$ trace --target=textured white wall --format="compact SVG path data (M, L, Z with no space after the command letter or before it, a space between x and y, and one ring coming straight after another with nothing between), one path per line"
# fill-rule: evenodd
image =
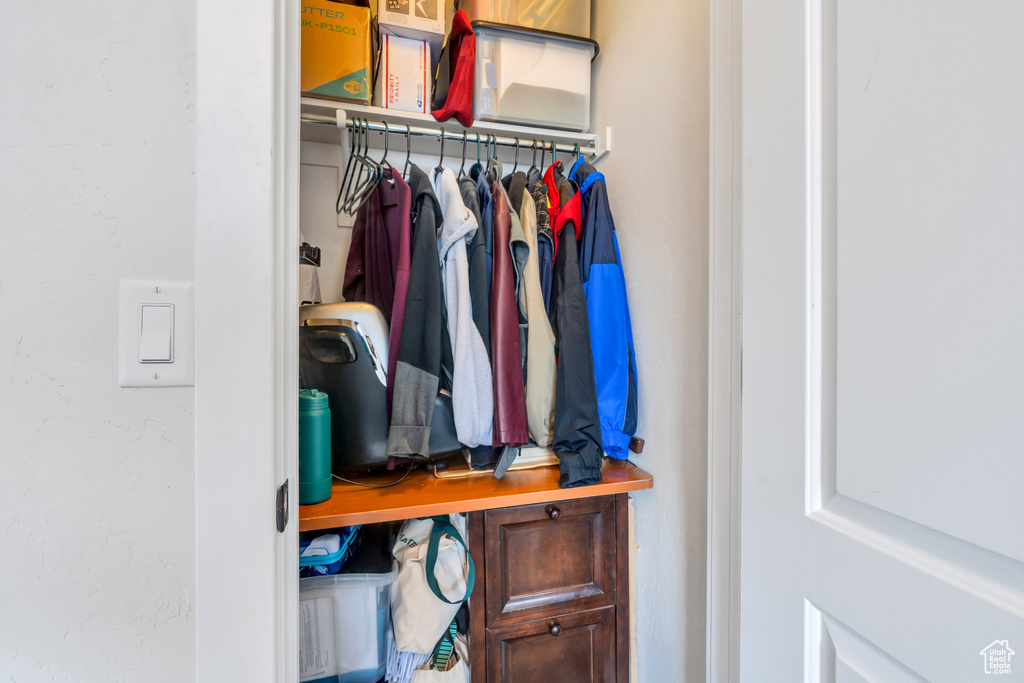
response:
M654 489L635 494L637 558L637 628L640 681L703 681L705 666L708 297L709 39L709 3L705 0L641 0L626 2L595 1L592 33L603 51L595 65L594 130L603 135L606 126L613 127L612 153L599 167L607 177L625 271L638 359L640 391L639 435L647 440L645 453L632 459L654 475Z
M92 0L48 6L25 2L0 2L0 193L0 549L0 679L14 681L187 681L195 678L195 630L193 608L195 562L193 389L122 389L117 386L118 279L131 277L191 280L194 274L194 2L137 3L132 0Z

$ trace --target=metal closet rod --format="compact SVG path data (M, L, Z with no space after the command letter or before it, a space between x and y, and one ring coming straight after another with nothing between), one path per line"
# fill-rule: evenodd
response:
M514 137L491 136L491 143L501 146L514 148L518 145L521 151L531 151L535 141L539 150L543 144L549 152L552 148L551 141L536 137L520 137L518 143ZM460 129L456 132L444 132L444 141L461 144L465 132L467 144L471 143L476 144L478 135L481 144L485 144L489 134ZM381 121L369 121L368 126L369 130L383 133L387 132L399 138L407 136L406 124L388 123L387 128ZM442 129L417 126L409 126L408 134L414 137L441 139ZM338 121L329 116L303 113L301 119L305 121L337 125ZM576 143L555 143L555 150L561 153L576 154ZM593 143L588 146L579 145L579 153L583 155L597 155L596 147ZM363 126L362 120L358 122L352 119L345 119L345 126L351 129L355 126Z

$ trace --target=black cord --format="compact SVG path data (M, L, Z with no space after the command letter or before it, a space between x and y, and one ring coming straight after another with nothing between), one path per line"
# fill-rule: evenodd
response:
M412 463L406 472L401 477L394 481L384 484L373 485L350 480L335 474L332 474L333 477L347 483L368 488L383 488L395 485L403 481L416 467L416 463Z

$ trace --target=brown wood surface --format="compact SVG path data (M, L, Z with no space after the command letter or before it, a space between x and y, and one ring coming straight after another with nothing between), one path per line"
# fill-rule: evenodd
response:
M614 606L601 609L556 616L517 624L497 629L487 629L487 683L612 683L615 679L615 641L616 619ZM555 623L560 631L558 635L552 635Z
M629 682L630 656L630 602L629 579L629 506L627 494L618 494L614 497L616 502L616 527L617 551L615 559L617 567L617 590L616 623L616 672L615 679L620 683Z
M489 511L485 513L486 611L487 628L491 628L573 612L579 612L616 605L616 496L603 496Z
M474 559L476 567L475 583L470 599L469 648L469 657L471 672L471 682L485 681L485 655L486 651L485 622L486 580L487 570L485 562L484 512L471 512L468 517L469 550Z
M488 472L479 476L441 479L424 469L415 471L399 484L386 488L370 489L335 481L330 500L315 505L299 506L299 531L327 529L356 524L390 521L457 512L466 512L608 495L652 488L653 476L628 462L606 459L602 472L602 483L562 490L558 486L559 468L547 467L507 473L500 481ZM387 473L361 477L359 481L379 484L394 480L401 474Z

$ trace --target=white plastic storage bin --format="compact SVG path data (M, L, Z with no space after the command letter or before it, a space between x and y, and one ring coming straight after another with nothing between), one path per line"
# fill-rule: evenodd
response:
M580 131L586 131L590 128L591 63L599 51L596 41L540 31L520 29L483 22L472 22L476 38L476 54L473 115L475 119Z
M591 0L462 0L461 5L471 21L486 21L526 28L537 29L579 37L587 38L591 37Z
M390 616L390 588L399 573L397 561L389 574L342 574L300 579L300 682L325 681L342 683L376 683L385 674L386 656L386 636Z

